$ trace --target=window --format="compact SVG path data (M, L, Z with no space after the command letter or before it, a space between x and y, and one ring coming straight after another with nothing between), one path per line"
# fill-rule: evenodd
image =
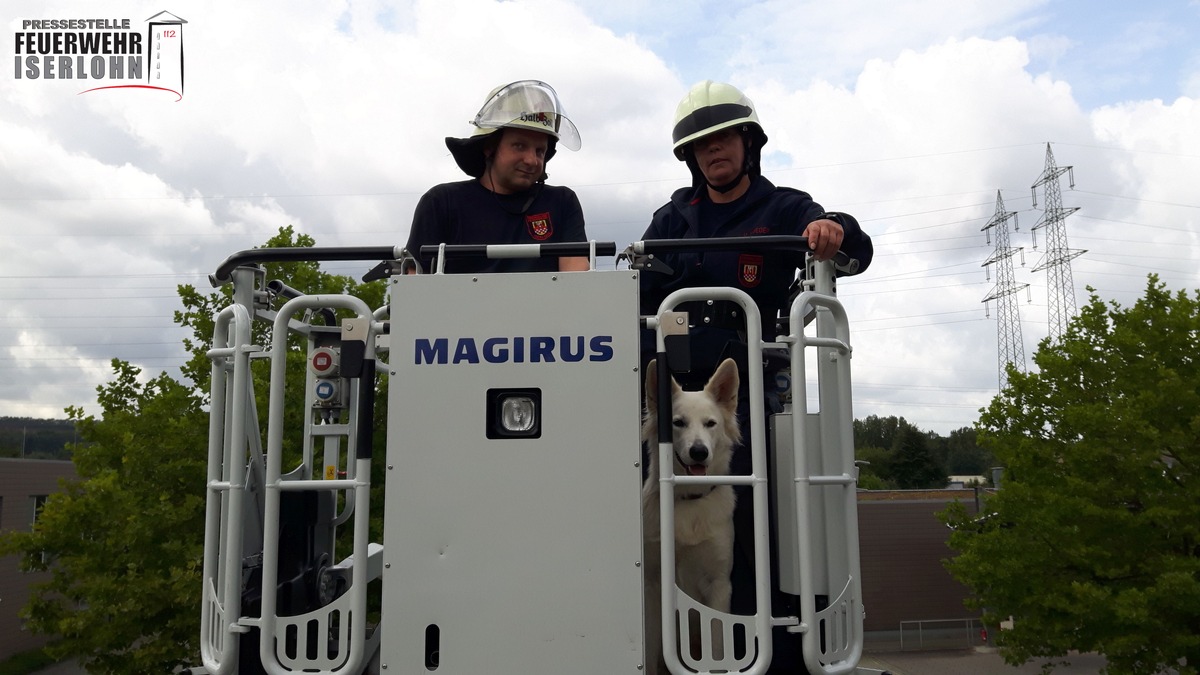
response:
M48 497L48 495L34 495L30 497L32 507L30 523L31 526L36 523L45 504Z
M31 503L31 510L30 529L32 529L34 524L36 523L46 502L48 495L34 495L30 497ZM36 554L40 558L41 565L46 565L49 559L49 555L44 550Z

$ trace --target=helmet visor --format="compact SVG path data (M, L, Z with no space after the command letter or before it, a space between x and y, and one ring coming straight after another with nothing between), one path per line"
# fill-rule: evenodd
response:
M578 150L581 145L581 139L575 126L567 117L555 92L547 83L533 80L525 80L512 83L501 88L488 99L475 117L473 124L481 129L494 129L503 127L524 128L545 133L557 139L559 143L571 150Z

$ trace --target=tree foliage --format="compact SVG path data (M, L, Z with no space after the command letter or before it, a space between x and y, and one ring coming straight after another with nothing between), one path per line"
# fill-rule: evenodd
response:
M986 477L994 464L994 457L985 449L978 445L976 428L970 427L963 427L952 431L944 441L946 448L946 472L951 475L982 475Z
M868 489L941 489L946 487L952 453L974 445L974 434L969 434L969 439L958 430L947 439L931 431L923 431L900 416L881 417L872 415L864 419L854 421L854 437L857 460L866 463L861 465L859 486Z
M1144 297L1130 308L1104 304L1094 293L1059 343L1043 342L1034 358L1039 372L1008 371L1009 384L984 412L979 424L981 440L1007 469L1003 486L986 504L987 516L974 521L960 508L946 514L955 531L950 545L960 553L947 564L954 575L975 591L974 603L991 623L1012 616L1016 625L997 637L1006 660L1016 664L1034 657L1058 657L1070 650L1103 652L1113 675L1140 675L1174 670L1183 675L1200 673L1200 380L1200 294L1171 293L1151 275Z
M56 658L78 658L89 672L102 674L163 673L198 662L198 649L208 423L209 358L215 312L232 301L228 286L204 295L191 286L178 287L183 309L175 314L176 323L193 330L185 344L193 356L183 368L188 383L163 374L144 382L137 367L114 359L114 380L98 388L99 416L85 416L80 408L68 408L68 414L78 425L80 441L73 450L79 480L49 498L32 532L12 532L0 537L0 554L21 554L25 570L50 572L50 580L34 587L31 601L23 611L32 630L62 638L52 646ZM383 283L359 284L349 278L323 272L315 261L266 265L268 278L281 278L294 288L311 293L353 293L375 308L383 303ZM290 387L287 425L293 457L301 434L303 387ZM266 243L268 247L314 246L313 240L286 227ZM255 393L265 411L267 362L254 364ZM289 345L288 367L297 374L306 366L302 343ZM257 324L256 343L269 344L269 330ZM382 507L378 486L372 507ZM382 404L377 409L377 425L384 417ZM302 375L294 374L288 381L303 382Z
M52 419L38 419L22 417L0 417L0 457L20 457L36 459L70 460L70 443L77 441L75 426L70 420Z
M853 428L856 447L872 447L890 450L894 447L901 427L909 424L904 418L892 416L888 417L880 417L876 415L871 415L861 420L854 420Z
M932 451L929 435L921 432L913 427L905 425L900 428L896 441L891 464L892 478L900 489L915 489L932 487L941 488L946 487L947 475L942 465Z
M24 571L50 571L50 580L37 584L25 613L31 630L61 638L49 648L57 658L76 657L93 673L170 672L186 660L180 649L195 643L199 609L199 568L203 531L204 442L208 419L190 388L164 375L139 383L139 370L125 362L113 360L115 379L98 390L102 417L84 416L80 408L68 408L83 441L75 446L73 456L79 480L67 483L64 491L50 495L32 532L10 532L0 539L0 554L21 554Z

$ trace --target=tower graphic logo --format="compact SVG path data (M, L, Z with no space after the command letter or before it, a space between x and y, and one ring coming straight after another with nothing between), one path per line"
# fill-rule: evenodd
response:
M147 74L147 83L156 87L177 92L181 99L184 91L184 71L183 26L187 21L166 11L162 11L148 19L148 48L150 63Z

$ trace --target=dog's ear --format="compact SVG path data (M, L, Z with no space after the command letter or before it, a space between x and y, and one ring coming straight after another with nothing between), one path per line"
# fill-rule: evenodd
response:
M646 366L645 393L646 407L648 411L657 411L657 384L658 380L656 359L652 359ZM672 396L677 396L683 391L680 385L672 377ZM736 383L734 389L736 395Z
M727 358L720 365L705 387L705 391L720 405L732 411L736 409L740 380L736 363L733 359Z
M657 367L656 360L651 360L646 367L644 396L647 410L652 412L657 410Z

